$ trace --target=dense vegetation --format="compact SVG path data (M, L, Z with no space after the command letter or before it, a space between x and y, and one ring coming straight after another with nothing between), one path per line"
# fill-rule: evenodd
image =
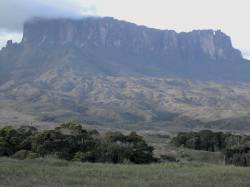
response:
M217 151L223 151L225 155L225 163L228 164L232 164L240 166L250 166L250 136L244 135L234 135L230 133L216 132L211 131L207 130L205 130L198 132L194 132L178 133L178 135L177 136L173 138L172 142L178 147L182 146L188 148L198 150L202 150L214 152Z
M238 166L250 166L250 147L245 145L241 146L228 149L226 149L225 154L225 164L232 164Z
M0 156L7 156L21 159L30 158L43 157L47 155L53 155L60 159L71 160L86 162L104 162L117 163L130 162L138 164L149 163L153 162L156 160L153 156L153 147L149 146L143 139L142 137L133 132L128 135L124 135L119 132L109 132L104 135L100 135L97 131L89 131L82 129L81 125L74 123L66 123L52 130L38 131L35 127L26 126L15 129L9 126L0 130Z
M225 148L226 146L226 137L229 136L221 132L214 132L207 130L203 130L205 131L195 132L180 133L175 137L173 139L173 143L177 146L183 146L187 148L199 150L212 151L212 152L217 151L219 151Z
M60 159L87 162L118 163L129 163L144 164L158 161L159 160L153 157L153 147L148 145L144 139L133 131L129 135L125 135L120 132L106 132L104 135L95 130L88 131L82 128L80 124L70 122L61 125L51 130L42 130L40 131L34 127L28 126L23 126L19 128L16 128L9 126L0 129L0 156L10 157L20 159L44 157L50 155ZM223 152L226 164L232 164L240 166L250 166L250 136L242 135L234 135L230 133L216 132L206 130L198 132L192 132L178 133L178 135L172 139L172 143L177 147L182 147L196 150L200 150L212 152ZM161 161L175 162L179 161L176 158L170 155L161 155Z

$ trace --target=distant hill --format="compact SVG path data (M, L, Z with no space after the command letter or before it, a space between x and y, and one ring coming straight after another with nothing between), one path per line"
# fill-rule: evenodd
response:
M240 51L233 48L230 37L220 31L206 30L196 30L186 33L180 33L170 30L160 30L137 25L127 22L106 17L104 18L85 18L77 20L67 19L35 19L25 23L23 37L21 43L14 43L10 40L0 52L0 113L1 123L23 121L56 121L62 119L77 119L102 122L127 124L134 123L164 123L168 121L179 121L179 119L187 118L207 122L248 116L250 111L250 87L248 83L250 79L250 62L243 58Z

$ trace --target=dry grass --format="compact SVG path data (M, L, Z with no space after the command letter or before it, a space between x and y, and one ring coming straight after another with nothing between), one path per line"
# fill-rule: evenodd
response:
M219 187L250 186L250 168L244 168L229 166L201 164L189 164L171 163L147 165L124 165L102 164L96 164L72 162L57 160L49 158L45 159L29 160L20 161L4 158L0 158L0 185L3 186L80 186L88 186L93 187L97 186L114 187L149 187L160 186L189 187L193 186L212 187Z

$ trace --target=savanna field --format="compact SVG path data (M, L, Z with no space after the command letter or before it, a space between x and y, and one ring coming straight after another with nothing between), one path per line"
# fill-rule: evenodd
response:
M97 187L101 186L106 187L146 187L170 186L191 187L195 186L208 187L221 187L250 186L250 168L230 165L225 165L225 155L228 150L236 150L230 148L239 143L242 145L248 143L249 136L239 136L227 133L208 131L191 132L168 135L138 132L140 135L135 132L113 132L109 131L103 132L83 129L80 125L71 122L60 125L54 129L46 130L37 129L28 126L19 128L7 127L0 129L0 151L1 155L0 160L0 186L28 186L76 186ZM248 162L238 162L248 153L242 152L242 154L233 157L231 164L248 164Z
M82 186L95 187L99 186L110 187L149 187L170 186L191 187L195 186L210 187L236 187L234 186L245 187L250 186L250 168L239 167L208 164L188 163L190 164L174 163L166 163L146 165L120 164L116 165L112 164L96 164L90 163L70 162L49 158L19 161L7 158L1 158L0 161L1 165L0 170L0 182L1 186L73 186Z

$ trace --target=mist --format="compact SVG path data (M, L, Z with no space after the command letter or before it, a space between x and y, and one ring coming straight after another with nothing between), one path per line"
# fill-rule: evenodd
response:
M96 7L91 5L89 6L85 6L81 5L80 0L21 0L0 0L0 49L5 46L8 40L12 40L15 42L20 42L22 38L23 24L27 21L35 17L46 18L80 18L84 16L92 16L96 15Z
M79 5L77 0L70 0L72 1L64 0L8 0L0 0L0 30L5 31L16 33L17 32L22 32L22 29L24 22L34 17L49 18L78 18L84 15L94 15L96 11L95 7L89 6L91 7L84 7Z

